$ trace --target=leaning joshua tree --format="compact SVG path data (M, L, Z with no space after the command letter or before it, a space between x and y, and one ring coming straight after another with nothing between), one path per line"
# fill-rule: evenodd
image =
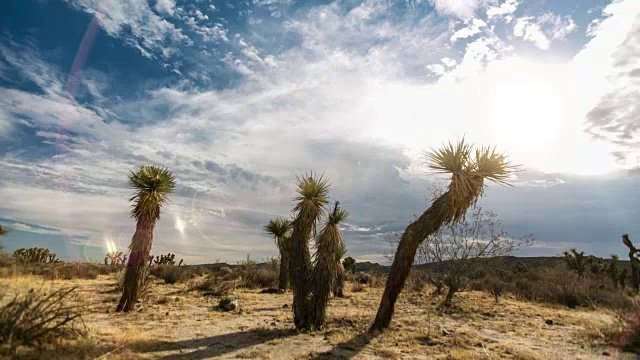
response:
M507 185L510 174L518 168L511 164L505 155L497 152L494 148L482 147L474 151L472 145L468 144L463 139L455 145L450 143L437 150L426 152L425 156L430 168L437 173L451 174L451 179L446 192L433 201L432 205L416 220L407 227L400 240L386 284L384 293L374 322L371 327L372 331L387 328L393 315L395 302L403 287L411 268L418 246L429 236L437 231L443 225L457 222L463 218L469 207L473 206L482 195L485 187L485 179L503 185Z
M631 267L632 286L636 292L640 289L640 278L638 262L640 262L638 259L637 254L640 253L640 249L636 249L629 238L628 234L622 235L623 242L629 249L629 255Z
M349 213L345 210L339 207L339 202L336 201L333 209L329 214L326 222L316 238L316 250L311 278L313 288L309 311L310 315L309 319L312 328L318 329L324 324L326 313L326 308L331 291L334 287L337 276L337 266L339 263L339 254L343 248L343 243L341 235L340 224L347 220Z
M292 227L291 222L287 219L280 218L276 220L270 220L268 224L264 228L265 231L271 235L280 253L280 265L279 284L278 288L284 290L288 289L289 285L289 263L290 241L289 233Z
M130 245L130 254L125 273L123 294L117 307L116 311L131 311L139 296L143 281L146 263L150 253L153 239L153 231L156 223L159 219L162 205L168 200L167 196L175 190L175 179L172 173L164 167L150 166L141 166L137 172L132 171L129 175L129 185L136 191L129 200L133 202L131 214L137 221L136 229Z

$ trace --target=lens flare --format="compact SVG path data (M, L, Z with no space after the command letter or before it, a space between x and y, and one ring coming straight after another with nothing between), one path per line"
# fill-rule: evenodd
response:
M182 235L184 235L184 231L187 225L187 223L183 220L179 217L181 216L176 215L175 218L174 228Z

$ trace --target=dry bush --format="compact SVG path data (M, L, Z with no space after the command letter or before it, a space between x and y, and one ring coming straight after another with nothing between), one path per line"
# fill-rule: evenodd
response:
M498 296L505 292L510 292L523 300L560 304L572 308L587 306L597 306L618 309L631 309L634 305L631 297L623 291L612 286L601 278L587 274L580 276L574 272L568 272L564 266L533 269L525 266L515 266L510 268L493 269L490 274L486 272L483 278L471 281L470 288L474 290L482 290Z
M195 276L191 270L184 267L179 266L167 265L158 265L150 268L150 273L158 278L162 279L165 283L170 284L181 283L187 281Z
M364 292L366 291L366 289L364 285L359 283L354 283L351 288L351 292L355 293Z
M19 294L0 308L0 343L4 352L15 353L17 346L40 346L50 341L66 337L84 334L84 324L81 317L80 308L76 305L69 305L69 300L76 287L56 290L50 293L32 289L25 294Z
M233 288L233 284L224 281L222 278L211 275L203 279L197 280L191 282L188 287L189 291L199 291L205 296L224 296L228 295L232 292Z
M429 280L428 274L425 271L417 269L412 269L407 279L404 287L410 291L421 292L431 283Z

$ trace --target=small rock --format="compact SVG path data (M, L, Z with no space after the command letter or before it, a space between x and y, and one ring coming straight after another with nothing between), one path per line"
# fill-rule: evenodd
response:
M281 307L286 308L290 307L289 306L288 304L285 304Z
M229 312L230 311L234 311L239 310L240 306L239 300L234 298L226 297L222 299L221 299L218 305L218 306L221 310Z
M450 334L449 333L447 330L443 329L442 330L441 329L442 335L446 336Z
M271 324L272 326L276 326L276 323L275 322L271 322Z
M606 356L610 356L610 353L606 351L605 351L601 353L603 354L601 355Z
M544 321L546 322L545 323L548 325L553 325L553 320L549 319L548 319Z
M169 312L167 312L166 311L165 316L169 316Z

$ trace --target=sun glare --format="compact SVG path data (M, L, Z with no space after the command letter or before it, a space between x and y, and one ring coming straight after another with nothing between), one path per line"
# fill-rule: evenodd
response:
M566 111L562 96L551 81L545 79L527 78L515 78L517 79L500 80L495 85L491 116L491 121L497 142L508 145L511 150L523 153L542 153L551 144L555 142L559 131L563 128L566 116Z
M106 237L105 242L107 249L108 253L113 253L117 251L115 244L111 239L107 238Z
M182 235L184 235L184 231L187 225L185 221L180 218L180 216L176 215L175 218L174 228Z

